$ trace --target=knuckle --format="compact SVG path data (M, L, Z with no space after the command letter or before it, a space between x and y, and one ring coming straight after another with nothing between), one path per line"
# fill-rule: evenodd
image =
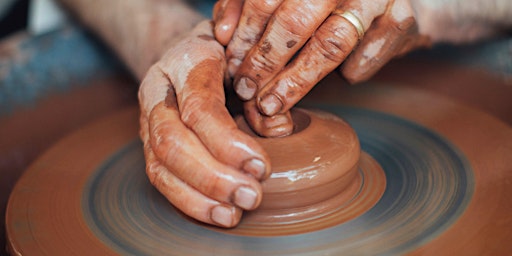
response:
M249 4L250 8L253 8L253 10L257 10L265 14L272 14L281 1L282 0L249 0L247 3Z
M257 31L253 33L252 31L247 31L239 31L235 32L234 40L228 45L227 52L227 56L233 56L239 59L243 59L248 51L257 43L260 38L261 33ZM250 30L246 26L245 29Z
M287 92L286 98L294 99L302 97L305 93L306 90L307 92L310 88L310 77L305 76L306 72L303 72L299 75L290 77L289 80L289 84L290 84L289 88Z
M205 106L210 99L205 98L202 94L198 93L192 93L182 102L180 112L180 117L184 124L188 127L193 127L201 120L202 114L207 107Z
M157 163L153 162L149 163L147 163L146 168L146 174L150 182L153 186L158 187L159 183L162 179L161 178L162 173L160 169L158 168L159 166Z
M272 89L274 93L281 96L280 99L285 105L288 104L298 97L300 97L301 92L305 89L307 82L303 76L303 72L301 72L295 76L290 76L279 80L276 84Z
M356 67L355 65L353 66L342 66L344 67L340 69L342 75L349 83L350 84L355 84L363 81L366 80L365 77L365 71L362 71L354 67Z
M166 163L172 163L177 156L178 147L179 143L176 142L178 138L185 136L176 131L172 133L168 132L173 130L171 126L166 125L158 124L152 129L152 138L151 142L154 151L156 155Z
M257 54L251 58L250 61L251 66L254 71L263 71L270 74L274 73L276 69L277 63L270 57L273 55L261 54ZM256 74L256 79L258 80L261 78L262 74Z
M285 31L288 31L291 35L292 38L301 38L305 36L304 33L308 30L304 30L305 27L309 27L311 22L310 19L309 15L303 15L305 16L297 15L282 15L278 17L276 17L276 22L277 22L283 27Z
M349 30L344 27L340 27L336 28L332 28L327 31L320 31L314 36L317 37L318 46L319 50L324 57L334 62L341 63L345 58L351 52L356 40Z
M144 149L146 160L146 169L145 167L146 174L151 184L156 187L160 186L162 181L162 177L163 173L161 172L165 171L160 163L151 152L150 146L149 143L144 145Z
M275 15L276 21L284 27L286 31L290 32L293 36L303 38L301 37L309 36L309 30L303 28L312 28L317 27L325 19L321 18L326 10L331 8L335 6L335 1L308 1L304 1L304 4L297 5L285 4L279 7L280 9L279 15Z
M200 121L206 121L212 112L225 108L225 99L217 95L207 94L203 92L200 91L196 92L190 92L180 105L180 118L183 123L188 127L193 127L197 125Z
M276 95L280 95L280 100L284 106L282 110L286 110L290 108L300 100L303 96L307 94L316 80L316 76L317 72L309 72L296 72L296 75L290 76L280 79L272 89Z
M394 23L393 26L399 33L403 33L404 34L409 33L415 30L417 30L417 25L413 17L404 20L400 21Z

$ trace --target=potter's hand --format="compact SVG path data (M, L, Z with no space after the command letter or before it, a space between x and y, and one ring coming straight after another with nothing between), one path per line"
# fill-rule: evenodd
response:
M246 110L254 113L262 113L266 116L273 116L277 114L284 114L306 94L322 78L344 62L341 71L350 82L363 81L372 75L394 56L402 54L416 47L429 44L428 39L418 35L412 8L408 0L348 0L344 1L324 0L279 0L269 1L245 0L222 0L217 3L214 14L216 22L216 36L220 42L227 43L228 71L234 77L235 89L240 97L247 101L246 109L254 107L258 110ZM254 119L261 118L255 114L248 117L251 124L255 125Z
M141 108L141 137L143 141L147 167L146 172L152 184L175 206L188 215L200 221L224 227L232 227L238 223L242 210L252 210L261 202L262 189L259 180L265 179L269 174L269 158L260 146L252 138L240 131L226 109L223 82L225 63L224 48L214 39L211 23L205 21L201 23L186 37L166 53L163 58L150 68L141 85L139 93Z

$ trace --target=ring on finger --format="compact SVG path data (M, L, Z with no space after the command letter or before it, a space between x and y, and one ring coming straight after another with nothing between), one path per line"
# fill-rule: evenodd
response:
M345 19L350 23L351 23L356 30L358 35L358 39L361 40L364 35L365 31L364 32L364 27L360 19L350 11L346 10L345 11L337 9L331 14L339 16Z

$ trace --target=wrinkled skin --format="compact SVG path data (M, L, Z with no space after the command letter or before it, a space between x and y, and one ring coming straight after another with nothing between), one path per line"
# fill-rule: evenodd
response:
M169 50L159 62L152 66L143 80L139 92L139 99L141 103L141 137L143 141L146 160L146 172L152 184L175 206L188 215L200 221L224 227L234 227L239 221L243 210L255 209L261 201L262 194L260 181L268 177L270 170L269 158L260 146L250 137L239 130L226 108L223 81L225 66L224 48L213 38L213 29L211 23L205 21L201 23L184 39Z
M346 79L353 83L368 79L392 58L419 47L431 45L429 39L418 34L413 10L408 0L377 0L373 1L357 0L244 0L219 0L214 8L215 34L218 41L227 45L228 73L234 80L234 86L239 97L245 101L246 117L253 128L262 135L269 136L286 135L287 130L277 131L262 130L262 120L278 115L284 115L324 77L338 66ZM345 18L332 14L335 10L350 11L359 18L366 32L360 41L356 28Z

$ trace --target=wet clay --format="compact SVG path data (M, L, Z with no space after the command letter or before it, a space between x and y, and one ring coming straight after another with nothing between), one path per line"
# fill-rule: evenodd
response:
M295 109L291 112L294 123L294 133L288 136L277 138L265 138L255 135L248 126L243 117L237 117L236 122L243 131L255 137L270 156L272 167L271 177L262 183L263 189L263 201L257 210L252 212L246 217L258 222L295 222L323 215L337 208L351 198L361 185L361 177L358 171L358 165L361 154L360 145L356 134L350 125L336 116L324 112L301 109Z

